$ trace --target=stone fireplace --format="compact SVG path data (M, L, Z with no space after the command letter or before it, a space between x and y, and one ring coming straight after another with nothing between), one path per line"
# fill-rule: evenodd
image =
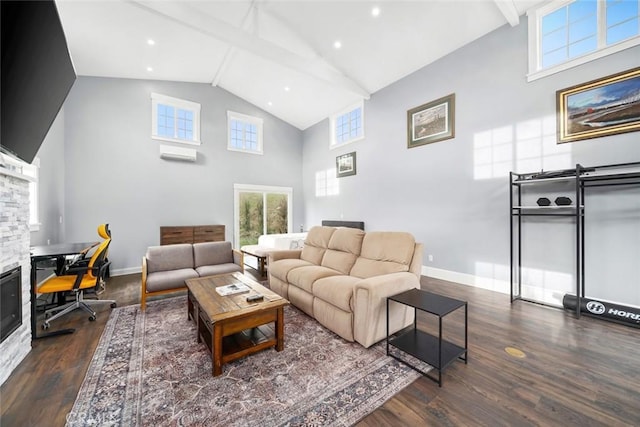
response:
M19 168L6 168L0 165L0 275L20 267L21 273L21 302L22 324L12 331L0 345L0 385L4 382L18 365L31 350L30 309L30 256L29 252L30 242L29 217L29 178L21 174Z

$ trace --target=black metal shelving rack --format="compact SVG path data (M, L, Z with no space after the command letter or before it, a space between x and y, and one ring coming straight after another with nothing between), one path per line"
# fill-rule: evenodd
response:
M547 305L544 302L523 298L521 294L522 246L522 227L523 217L532 216L556 216L573 217L575 221L576 271L576 316L580 318L581 299L585 297L585 270L584 265L585 243L585 187L621 186L640 185L640 162L635 162L591 167L585 167L577 163L575 169L528 173L521 174L510 172L510 259L511 273L510 277L511 301L522 300ZM540 206L522 205L522 190L523 186L557 182L571 182L575 182L575 205L563 206Z

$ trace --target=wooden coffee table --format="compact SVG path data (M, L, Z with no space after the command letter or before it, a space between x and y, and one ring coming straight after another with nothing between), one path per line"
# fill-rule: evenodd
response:
M197 325L197 342L204 341L212 355L212 375L217 376L222 373L222 365L229 362L274 346L277 351L282 351L284 347L284 307L289 304L287 300L237 271L236 273L189 279L185 281L188 291L188 315ZM224 296L219 295L215 288L234 284L246 284L251 290L241 293ZM261 302L247 302L245 297L259 293L265 297ZM269 327L269 323L275 323L274 329Z

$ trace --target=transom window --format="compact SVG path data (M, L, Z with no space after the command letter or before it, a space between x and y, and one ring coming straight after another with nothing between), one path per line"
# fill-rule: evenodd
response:
M529 81L608 55L633 46L640 44L639 0L573 0L560 3L551 2L529 14Z
M200 104L189 101L171 97L164 95L152 93L152 138L154 139L200 145Z
M234 112L228 110L228 149L234 151L239 151L257 154L263 154L263 119Z
M364 138L364 123L363 102L360 103L332 116L331 119L331 140L330 147L332 148L344 145Z

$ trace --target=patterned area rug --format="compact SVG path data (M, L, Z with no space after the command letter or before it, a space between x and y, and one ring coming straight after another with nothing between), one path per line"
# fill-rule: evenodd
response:
M67 417L67 426L108 425L137 426L246 426L351 425L370 413L418 377L418 373L386 355L384 341L368 349L340 338L294 307L285 308L285 350L281 352L269 349L225 365L221 376L212 377L210 355L205 345L197 343L194 323L187 319L186 296L150 302L144 313L137 305L113 309L71 413Z

